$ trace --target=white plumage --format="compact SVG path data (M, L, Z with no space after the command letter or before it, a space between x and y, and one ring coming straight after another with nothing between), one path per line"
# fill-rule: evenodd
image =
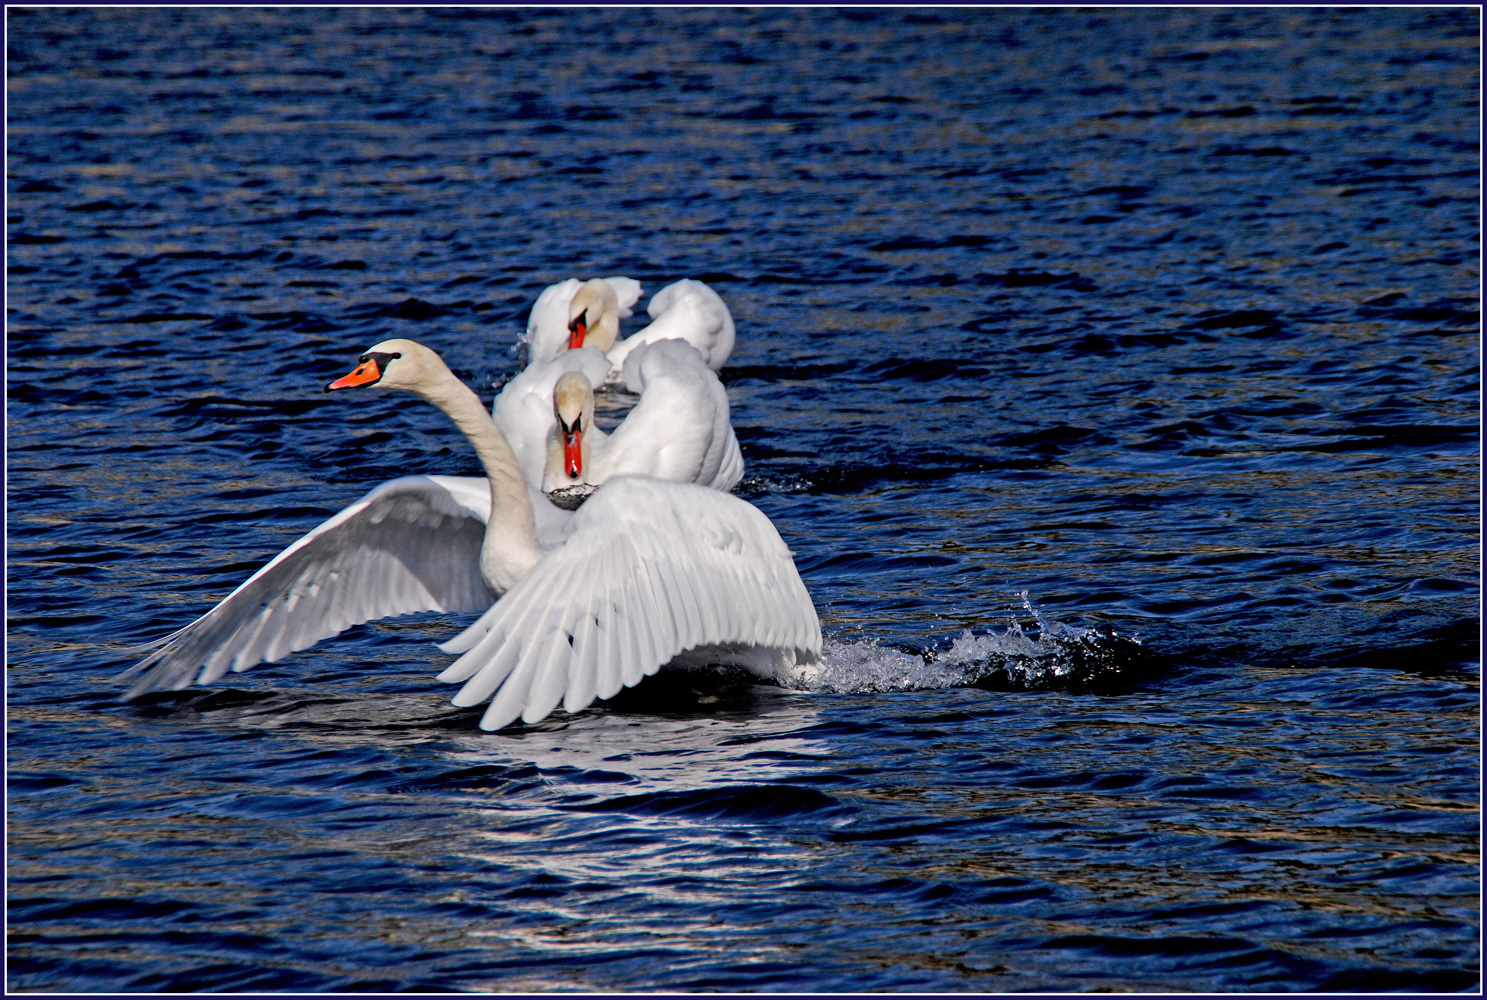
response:
M556 427L553 400L554 387L559 377L568 372L582 372L593 385L602 385L609 369L609 363L603 352L592 346L574 350L565 350L554 359L544 361L534 360L503 387L492 405L492 417L512 448L524 478L528 484L542 484L548 455L549 441Z
M465 683L453 703L465 707L492 698L481 728L498 729L520 716L527 723L542 719L560 703L571 713L636 683L687 650L707 648L700 654L717 662L770 663L725 647L765 647L786 665L820 656L820 622L787 548L765 515L743 500L703 487L638 478L619 478L605 485L573 515L566 540L464 633L440 648L463 654L439 679Z
M421 611L472 612L488 609L494 597L479 574L479 555L490 505L489 488L483 479L411 476L384 483L289 546L198 620L163 640L161 648L128 672L128 676L154 668L125 695L130 699L151 690L176 690L279 659L363 622Z
M467 436L482 461L487 479L413 476L386 483L295 542L199 620L163 640L161 648L128 673L147 672L124 697L207 682L302 649L360 622L418 611L487 611L445 649L464 653L441 677L466 681L455 702L465 706L493 698L480 725L492 730L517 718L538 721L560 703L571 712L636 683L675 658L743 664L760 673L820 657L821 635L815 609L785 545L766 516L743 500L700 486L636 477L611 479L574 515L559 510L523 481L516 457L477 397L427 347L394 339L372 348L355 371L327 388L375 385L412 391L441 408Z
M629 353L624 370L625 386L641 399L618 426L607 434L593 424L593 380L587 366L582 405L584 456L579 476L570 475L565 465L557 421L552 414L557 402L549 407L547 453L541 485L544 492L597 486L619 476L638 475L679 482L693 483L724 491L731 490L743 476L744 462L730 420L730 409L726 390L695 349L681 340L667 340L646 344ZM597 353L590 347L565 354L569 355Z
M618 382L628 354L641 345L669 339L683 340L695 347L710 370L719 371L730 357L736 338L735 325L727 305L710 286L694 279L683 279L666 286L654 295L646 308L652 322L627 339L619 340L619 320L630 316L642 286L628 278L606 278L582 282L572 279L547 287L539 297L530 315L526 334L530 361L550 361L568 348L574 320L584 318L587 337L581 346L594 346L605 352L611 363L610 382Z
M614 369L622 369L629 353L642 345L670 339L683 340L695 347L709 368L716 371L721 369L731 354L736 338L735 326L730 311L720 296L706 283L692 279L682 279L664 288L653 296L647 307L652 323L605 351Z
M584 283L581 279L571 278L546 287L539 295L530 313L525 336L529 362L552 360L569 347L569 306L575 294ZM630 317L643 289L639 281L623 276L615 276L602 279L614 291L616 302L615 321Z

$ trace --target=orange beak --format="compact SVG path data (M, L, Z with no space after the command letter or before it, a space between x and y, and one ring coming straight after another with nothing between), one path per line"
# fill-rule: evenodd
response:
M383 377L375 358L368 358L349 374L331 382L326 385L325 392L375 383Z
M577 479L582 473L581 441L582 437L582 431L575 431L565 436L564 452L565 468L570 479Z
M582 348L586 334L586 325L583 319L579 318L570 329L570 338L569 349L572 350Z

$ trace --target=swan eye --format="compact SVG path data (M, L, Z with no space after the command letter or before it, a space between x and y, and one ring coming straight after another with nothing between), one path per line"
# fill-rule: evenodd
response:
M587 327L587 309L583 312L569 321L568 328L570 333L576 331L580 326Z

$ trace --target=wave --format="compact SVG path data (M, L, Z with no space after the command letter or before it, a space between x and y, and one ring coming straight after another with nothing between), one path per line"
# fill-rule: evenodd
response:
M919 653L883 645L879 640L847 641L827 639L819 661L797 665L779 679L784 687L822 693L867 693L967 687L1013 690L1105 691L1127 687L1150 676L1156 661L1138 637L1104 626L1078 628L1045 619L1022 592L1023 606L1034 620L1031 633L1015 618L1004 631L977 634L968 629L953 639L947 648Z

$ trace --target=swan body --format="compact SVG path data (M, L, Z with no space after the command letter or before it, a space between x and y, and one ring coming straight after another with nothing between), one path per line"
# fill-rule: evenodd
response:
M628 353L624 371L625 385L641 399L617 428L605 435L594 423L593 375L587 367L555 378L545 467L541 478L542 492L588 490L618 476L640 475L729 491L741 478L745 466L731 425L726 390L695 348L677 339L642 344ZM595 349L587 347L564 356L587 354ZM582 431L570 435L575 419ZM569 459L573 448L577 448L576 461Z
M571 334L569 306L576 292L586 283L575 277L546 287L536 301L530 313L525 337L529 361L550 361L569 348ZM604 321L606 332L612 323L611 341L618 336L620 319L629 318L642 292L642 285L636 280L621 276L591 280L608 287L615 298Z
M483 490L467 477L408 477L383 485L298 540L200 619L164 639L158 650L127 673L145 673L124 697L211 681L309 646L358 622L420 610L487 611L444 649L462 654L440 678L465 682L454 703L465 707L492 698L480 725L495 730L518 718L538 722L560 704L573 713L678 659L736 662L764 675L818 657L821 647L820 621L788 550L767 517L743 500L699 486L638 477L612 479L572 516L533 500L511 448L474 393L456 379L435 353L410 340L388 340L369 350L352 373L327 385L327 390L373 385L411 391L442 409L467 436L486 470Z

